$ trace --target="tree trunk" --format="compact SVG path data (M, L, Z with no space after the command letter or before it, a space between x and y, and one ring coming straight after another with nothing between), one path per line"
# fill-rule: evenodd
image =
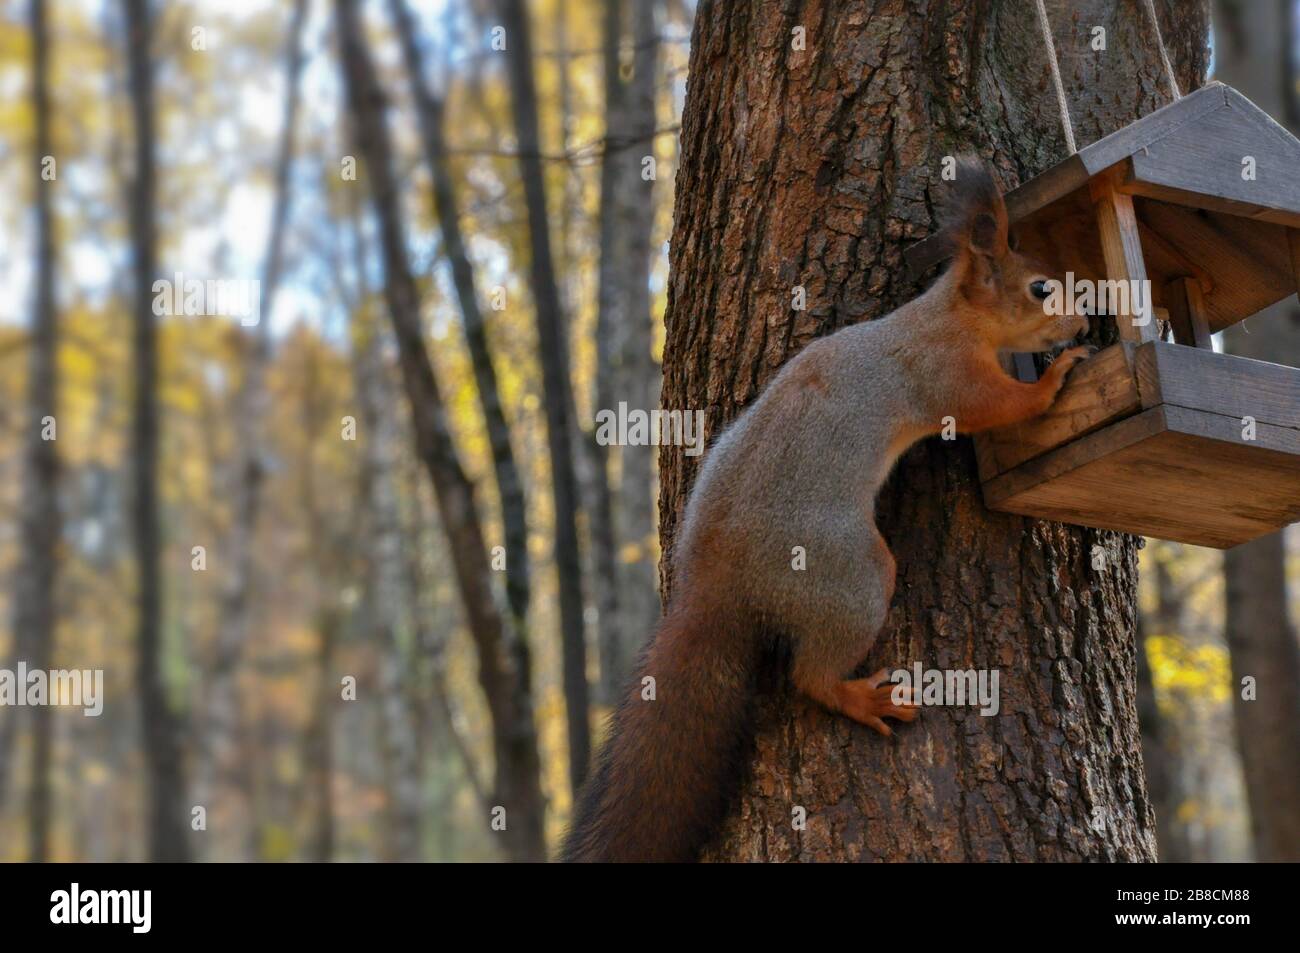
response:
M618 679L629 667L619 630L618 549L614 521L610 466L614 450L598 442L594 415L613 403L613 338L608 325L613 315L598 297L594 337L595 365L592 377L590 426L580 434L583 490L587 530L587 567L595 618L594 635L599 663L599 677L596 688L599 703L614 706L621 686ZM623 18L623 0L606 0L603 41L606 130L607 139L618 109L623 108L623 86L618 75L618 60ZM601 169L599 219L600 288L604 289L604 263L610 254L609 244L613 221L611 192L615 169L606 152ZM566 225L569 206L579 203L576 196L565 195ZM569 146L567 122L565 148Z
M478 301L474 273L460 229L460 210L448 161L444 132L444 102L431 92L424 77L423 63L417 44L416 26L403 0L390 0L391 14L399 36L416 107L424 156L433 180L433 198L444 250L450 265L481 408L487 431L500 504L506 562L506 588L508 604L519 631L526 631L530 586L525 496L500 395L495 368L488 345L486 327Z
M658 371L652 355L653 322L649 288L651 231L653 224L652 179L643 179L643 157L654 155L656 121L655 90L658 53L655 0L606 0L604 67L606 129L601 184L601 198L596 410L616 410L620 401L630 408L648 411L658 406ZM659 614L654 544L654 449L649 446L625 446L619 449L619 483L611 493L612 545L616 558L604 570L615 574L612 618L600 618L601 692L608 700L620 693L637 651ZM630 13L630 42L624 45L625 20Z
M1137 654L1137 702L1149 799L1155 814L1158 859L1163 862L1180 863L1189 861L1191 850L1188 840L1186 823L1177 816L1178 805L1183 801L1182 765L1185 748L1179 719L1163 719L1159 710L1147 648L1147 639L1153 636L1182 637L1182 594L1176 590L1167 563L1158 546L1151 561L1155 578L1156 604L1154 612L1139 619L1139 650ZM1171 543L1169 553L1175 552Z
M311 616L317 638L315 664L317 682L312 707L313 717L304 738L305 777L301 800L312 805L306 849L307 858L313 862L331 862L337 843L334 796L336 710L341 699L342 682L335 677L334 661L350 615L343 592L361 572L351 544L363 535L361 515L369 510L368 470L364 464L357 470L357 483L345 498L350 501L346 515L331 517L336 511L322 499L318 479L318 439L305 440L294 469L297 495L306 532L301 560L311 567L317 582ZM303 433L318 436L327 435L333 425L322 389L323 368L320 349L313 342L304 353L298 422ZM260 800L272 803L278 787L273 771L266 782L269 795ZM271 804L254 812L256 820L278 816ZM263 750L273 750L274 740L267 739L261 746ZM358 294L359 301L367 298L363 288ZM264 853L260 842L256 848L258 857ZM268 730L274 722L265 721Z
M313 715L305 741L307 784L312 806L305 858L312 863L328 863L333 859L336 837L333 789L334 759L334 710L340 698L340 682L334 678L334 651L342 621L342 611L333 601L319 609L315 615L314 626L318 638L315 665L318 680L312 706Z
M196 790L196 799L214 812L233 818L251 814L251 793L248 788L246 767L240 764L239 709L236 673L252 626L255 581L255 539L264 473L261 424L267 412L266 368L270 355L269 324L282 265L284 240L290 205L289 173L293 158L300 75L303 60L301 38L306 17L307 0L295 0L286 49L284 110L275 168L275 199L261 283L260 319L256 328L240 342L244 355L240 385L235 397L235 424L238 436L234 474L234 518L225 553L229 571L221 596L219 624L205 714L206 755ZM233 846L239 838L213 838L214 857L223 857L222 845Z
M29 8L32 43L32 104L35 123L34 155L31 170L35 176L36 241L35 290L27 386L27 419L24 424L23 501L21 520L22 558L16 573L12 630L18 654L32 670L48 670L53 654L56 623L55 582L60 521L57 487L59 468L55 441L47 438L45 418L57 418L57 318L54 295L56 265L51 194L58 180L46 181L41 175L44 157L52 154L49 88L49 41L43 0L32 0ZM52 709L46 705L29 709L33 728L28 799L28 859L33 862L46 862L49 848ZM16 713L4 716L5 723L17 722ZM7 759L8 745L0 753Z
M1300 648L1287 608L1284 534L1279 532L1229 550L1225 555L1226 633L1232 661L1234 711L1251 815L1256 857L1260 861L1300 861L1300 694ZM1216 77L1231 84L1280 121L1294 118L1295 76L1290 70L1293 22L1287 3L1218 4L1219 41L1216 47ZM1294 298L1288 298L1224 333L1226 349L1234 354L1293 365L1300 362L1300 316ZM1255 697L1243 699L1242 679L1250 676L1258 682Z
M522 0L501 0L500 13L507 39L507 62L520 169L527 209L531 252L531 283L535 307L550 460L555 534L554 552L560 608L563 680L568 727L570 785L576 792L585 776L590 756L589 691L587 680L581 561L577 533L577 485L572 444L572 398L567 340L552 259L540 149L538 115L528 18Z
M696 18L677 184L665 354L664 407L703 410L712 436L743 408L791 355L813 338L849 323L886 314L924 287L903 269L902 249L932 231L942 156L968 150L991 158L1008 188L1066 156L1036 19L1024 4L982 0L891 0L869 12L846 0L702 2ZM982 505L970 442L930 440L908 452L878 503L879 524L898 561L898 585L889 620L862 670L896 666L999 671L1000 712L985 719L969 708L928 708L891 741L792 697L783 677L762 702L752 775L709 857L730 860L1153 860L1154 824L1143 776L1135 698L1135 541L1130 537L987 512ZM1140 4L1048 3L1077 137L1087 143L1164 104L1168 95ZM1205 67L1207 16L1201 5L1179 4L1179 22L1162 24L1184 90L1200 85ZM699 460L667 446L660 451L662 544L668 552ZM1107 52L1095 55L1088 45L1093 24L1106 28ZM808 310L791 311L792 289L806 287ZM1090 568L1094 545L1106 552L1105 570Z
M424 707L435 709L441 721L445 739L461 764L462 772L477 804L485 811L490 809L489 793L485 788L472 747L458 723L447 678L446 661L448 626L436 624L432 617L435 610L429 598L432 588L422 562L421 528L427 524L424 504L414 480L418 472L407 477L407 496L410 501L409 523L404 534L407 584L406 590L418 660L424 664L416 670L428 681L427 690L420 696L429 703ZM426 731L429 726L426 721L422 726Z
M439 510L468 627L477 649L480 679L491 717L496 766L494 804L506 808L505 853L516 861L544 859L543 823L545 806L541 790L538 744L530 691L530 660L527 646L516 630L506 625L494 599L485 541L475 507L473 488L461 465L452 437L440 388L424 344L417 287L410 272L390 140L384 116L385 101L365 41L357 10L348 0L337 0L335 10L344 82L356 141L365 160L364 170L380 230L388 309L397 339L402 374L410 407L418 452L430 478Z
M154 111L151 54L152 33L148 0L124 0L128 32L129 88L133 118L135 169L130 198L130 219L134 292L132 353L134 388L131 447L135 467L131 515L138 579L137 689L140 699L147 777L149 860L174 862L189 860L183 764L175 715L171 709L162 675L162 581L160 571L160 550L158 472L159 436L157 335L152 305L156 265Z
M1300 861L1300 708L1295 694L1300 683L1300 654L1287 612L1283 535L1279 531L1225 553L1226 599L1226 630L1232 665L1234 713L1250 810L1256 860L1269 862ZM1250 677L1256 685L1248 698L1242 681Z
M356 385L364 438L363 483L365 490L367 556L362 621L367 640L377 651L384 762L390 783L386 784L384 860L410 863L420 859L421 835L420 762L415 727L405 676L411 662L400 633L406 581L397 493L396 453L398 420L391 410L395 406L382 354L381 337L363 310L352 318L361 325L352 335L356 366Z
M1177 831L1172 793L1170 755L1165 729L1158 708L1150 664L1143 632L1145 619L1139 618L1138 650L1136 654L1137 704L1143 758L1149 799L1156 823L1157 859L1163 862L1176 862L1182 852L1177 843Z

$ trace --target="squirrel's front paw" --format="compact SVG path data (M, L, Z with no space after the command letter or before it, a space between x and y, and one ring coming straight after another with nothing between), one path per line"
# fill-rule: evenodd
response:
M1087 346L1075 346L1064 351L1054 359L1050 369L1063 378L1067 375L1074 365L1090 356L1092 349Z
M1044 374L1042 379L1047 385L1050 392L1053 397L1057 394L1063 385L1067 375L1076 364L1089 356L1091 352L1088 346L1077 346L1067 349L1057 356Z
M841 710L846 715L887 737L892 736L892 729L881 719L888 717L907 722L913 721L919 712L919 707L916 703L914 690L896 685L888 680L888 669L882 669L869 678L845 681L840 686ZM904 700L901 705L893 701L896 689Z

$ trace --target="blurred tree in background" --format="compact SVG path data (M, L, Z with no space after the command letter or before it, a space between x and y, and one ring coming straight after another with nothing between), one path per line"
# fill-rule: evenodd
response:
M617 448L587 453L599 359L640 376L605 388L600 399L648 404L665 261L650 250L667 235L675 131L653 119L679 113L691 9L681 4L555 0L515 8L535 33L532 54L516 67L490 43L503 13L486 2L343 4L349 42L374 47L373 80L383 98L362 111L390 127L391 225L375 205L373 138L352 139L335 7L324 0L244 4L68 1L7 6L0 18L0 76L15 94L0 104L0 167L18 202L4 204L6 298L0 323L0 569L4 574L0 664L104 669L106 705L99 719L63 707L0 710L0 858L459 859L544 856L587 760L585 734L602 715L577 688L624 672L656 609L650 454L619 470ZM154 313L152 280L259 278L261 319L250 327L225 315ZM552 238L558 312L548 319L563 378L546 387L529 271L539 234ZM625 155L658 160L656 201L610 197L606 156L628 177ZM535 147L518 149L510 77L522 69L534 76ZM596 566L638 616L636 631L597 615ZM444 412L429 425L430 401L407 402L412 361L436 374ZM462 471L450 510L427 479L430 449L442 474L453 446ZM464 517L478 511L476 601L466 615ZM551 498L555 425L572 483L560 513ZM397 253L410 273L399 333L388 320ZM599 561L587 491L599 482L614 516L603 524ZM618 323L618 359L595 337L598 321ZM559 572L551 548L559 522L572 525ZM635 221L611 226L601 196ZM540 187L548 219L529 228ZM57 416L57 441L30 423ZM46 154L56 158L57 178L36 175ZM641 266L619 268L629 241ZM505 832L492 827L496 807L506 807ZM635 87L632 122L621 111Z
M674 193L695 6L691 0L246 0L16 0L0 7L0 288L0 665L104 671L103 715L85 718L77 707L0 708L0 860L538 860L554 847L610 700L659 612L656 449L597 443L598 410L659 406L671 218L699 197ZM1283 856L1297 816L1276 756L1253 754L1252 742L1293 745L1248 719L1296 704L1297 686L1274 681L1288 644L1285 598L1296 601L1300 574L1293 530L1284 588L1282 538L1227 559L1187 547L1149 546L1143 555L1144 736L1158 809L1162 852L1191 859ZM1224 3L1215 20L1221 74L1294 128L1297 112L1294 5ZM156 306L156 280L260 281L257 318ZM1241 673L1259 675L1261 701L1230 719ZM864 309L889 282L880 265L856 277ZM710 359L700 347L677 339L669 368ZM668 500L681 501L680 472L671 471ZM697 321L716 322L712 303L701 300ZM1296 355L1294 336L1267 344Z

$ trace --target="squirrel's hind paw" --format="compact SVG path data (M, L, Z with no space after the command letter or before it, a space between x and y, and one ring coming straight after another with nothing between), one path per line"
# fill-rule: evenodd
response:
M887 680L887 670L883 669L869 678L846 681L840 684L841 709L845 715L871 728L886 737L892 736L892 730L882 719L887 717L906 722L912 722L919 712L914 689L899 686ZM896 703L893 696L897 690L902 703Z

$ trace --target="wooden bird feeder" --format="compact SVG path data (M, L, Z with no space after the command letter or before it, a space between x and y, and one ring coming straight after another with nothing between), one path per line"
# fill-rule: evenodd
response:
M1076 366L1051 411L1036 420L976 437L978 468L986 504L994 510L1220 548L1235 546L1300 519L1300 369L1213 352L1211 335L1296 292L1300 284L1300 142L1232 88L1215 82L1078 151L1005 196L1021 249L1074 273L1075 279L1148 280L1156 318L1168 319L1174 342L1159 341L1158 321L1128 313L1114 314L1120 340ZM909 264L923 270L942 258L942 242L933 237L908 249ZM1033 361L1017 354L1014 370L1021 379L1033 379Z

